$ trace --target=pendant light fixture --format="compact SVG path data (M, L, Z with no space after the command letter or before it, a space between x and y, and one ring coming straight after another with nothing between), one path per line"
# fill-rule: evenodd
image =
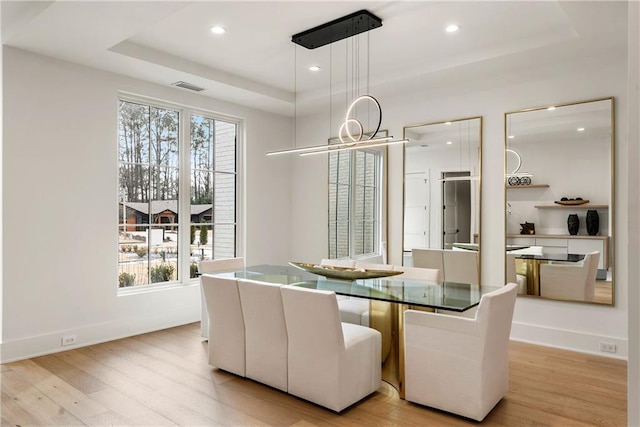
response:
M407 139L393 141L393 137L376 137L382 122L382 109L377 99L369 94L360 95L356 94L355 98L348 107L343 121L338 130L339 143L287 149L268 152L267 156L297 153L302 156L328 153L349 150L406 143ZM382 20L367 10L362 10L297 34L292 37L292 42L308 49L313 49L361 34L382 26ZM372 104L378 113L378 121L375 130L371 132L366 131L362 122L352 115L357 108L359 104ZM355 79L354 86L359 86L359 79ZM352 70L356 69L356 65L352 64Z

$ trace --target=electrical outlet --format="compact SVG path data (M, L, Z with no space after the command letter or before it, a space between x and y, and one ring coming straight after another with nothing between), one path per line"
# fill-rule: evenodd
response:
M600 342L600 351L612 353L616 353L617 352L617 348L616 344L604 342Z
M61 341L61 345L63 346L67 346L76 344L77 336L75 335L70 335L68 336L63 336Z

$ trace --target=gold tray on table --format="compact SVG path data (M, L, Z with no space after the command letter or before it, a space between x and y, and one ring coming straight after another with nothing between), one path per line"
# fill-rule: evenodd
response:
M402 274L402 271L384 270L376 270L357 268L348 268L329 266L322 266L310 263L289 262L289 264L302 270L329 278L346 280L369 279L374 278L387 277Z

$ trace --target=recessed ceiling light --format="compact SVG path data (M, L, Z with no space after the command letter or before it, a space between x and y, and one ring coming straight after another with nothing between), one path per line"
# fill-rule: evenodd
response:
M445 30L447 31L445 32L452 33L457 32L460 28L457 24L451 24L447 26Z
M210 31L215 34L223 34L227 31L226 30L224 27L220 26L214 26L210 28Z
M557 109L556 108L555 106L551 106L546 109L550 111Z
M577 128L577 131L581 132L585 131L585 128L583 127L579 127L581 128Z
M451 141L446 141L447 146L448 145L452 145L454 143Z
M516 137L514 135L510 135L509 134L508 139L513 139Z
M446 122L443 124L447 125L451 125L451 122Z
M312 65L314 66L310 66L309 69L311 71L318 71L322 68L316 65Z

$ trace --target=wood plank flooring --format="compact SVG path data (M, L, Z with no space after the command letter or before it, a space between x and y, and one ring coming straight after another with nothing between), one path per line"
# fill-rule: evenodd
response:
M1 366L2 426L176 426L282 426L301 427L324 426L462 426L479 423L401 400L394 389L386 383L373 395L340 414L335 413L266 386L210 367L207 362L207 345L199 336L199 322L188 325L55 354L7 364ZM510 391L481 424L489 426L626 426L626 362L617 360L520 343L512 342L510 346Z

